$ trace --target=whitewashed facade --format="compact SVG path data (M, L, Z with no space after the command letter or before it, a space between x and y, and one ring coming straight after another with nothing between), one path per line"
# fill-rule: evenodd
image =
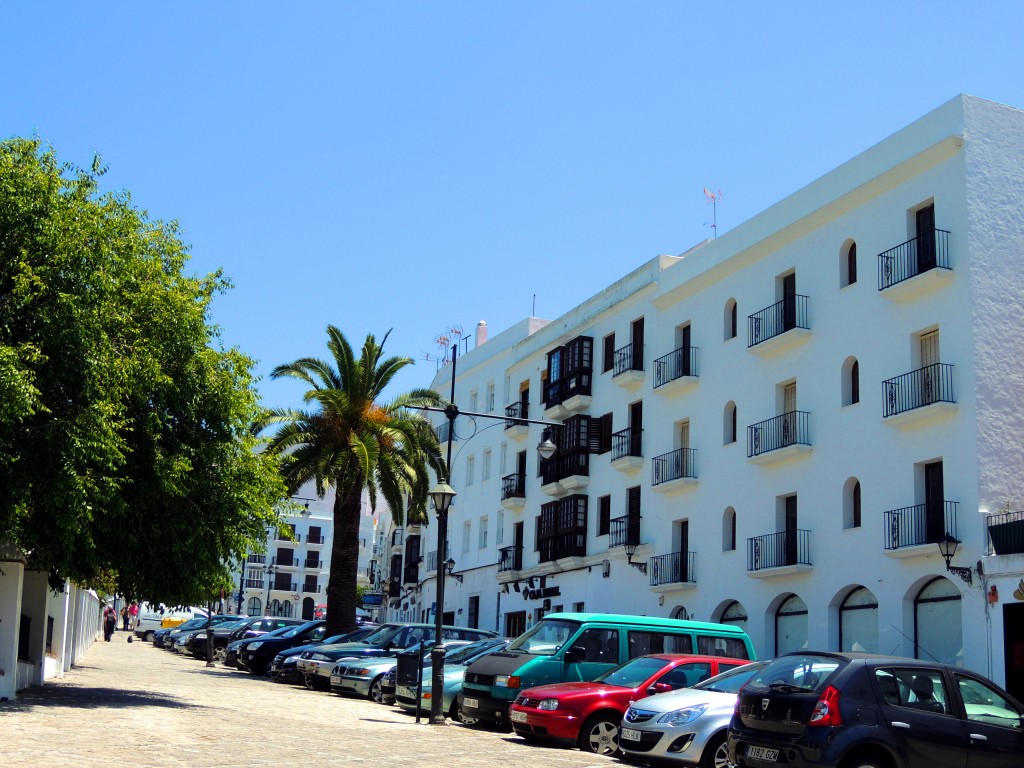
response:
M543 426L508 426L491 418L462 416L456 421L451 483L457 492L449 526L449 553L462 580L446 581L445 620L515 634L548 610L582 609L736 622L745 627L762 657L794 648L861 649L959 662L1024 694L1024 522L994 513L1024 508L1024 366L1024 111L961 95L716 240L677 256L656 257L555 321L527 319L457 357L456 402L460 408L503 417L527 402L529 418L561 421L559 455L542 473L536 450ZM389 611L428 621L435 602L436 555L416 566L398 545ZM948 532L961 541L948 573L936 542ZM436 529L424 529L417 551L437 552ZM431 386L448 396L451 364L439 370Z

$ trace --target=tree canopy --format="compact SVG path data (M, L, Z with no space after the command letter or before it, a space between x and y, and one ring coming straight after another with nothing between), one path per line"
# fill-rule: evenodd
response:
M124 595L174 604L208 599L219 587L229 587L229 565L262 545L285 491L272 455L262 452L249 427L264 414L254 388L253 361L235 348L224 348L208 314L213 297L231 286L220 272L198 277L184 274L189 255L175 223L155 220L133 206L128 192L100 193L98 181L105 171L97 156L89 170L59 163L54 151L37 140L11 139L0 143L0 541L9 540L27 555L30 568L49 572L55 589L65 578L88 585L113 578Z

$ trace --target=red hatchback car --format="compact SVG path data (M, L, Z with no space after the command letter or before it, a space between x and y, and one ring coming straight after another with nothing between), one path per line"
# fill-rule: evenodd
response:
M657 654L633 658L607 671L591 682L567 682L535 687L522 691L510 708L510 719L516 734L529 740L547 740L564 742L568 746L575 744L582 750L602 754L611 754L617 751L619 725L631 701L655 694L690 686L728 669L746 664L749 660L685 654Z

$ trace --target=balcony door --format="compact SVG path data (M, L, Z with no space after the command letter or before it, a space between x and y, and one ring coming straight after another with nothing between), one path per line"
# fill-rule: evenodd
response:
M679 426L679 454L680 458L679 467L679 472L676 473L675 477L694 477L690 470L690 421L684 421Z
M679 329L680 333L680 342L679 347L681 351L679 358L679 368L677 378L692 375L691 370L691 326L688 324Z
M643 416L643 412L642 401L638 401L629 405L629 417L630 435L629 456L641 456L641 443Z
M517 571L522 569L522 558L524 542L524 522L515 522L513 529L513 560L512 569Z
M926 539L927 543L938 542L945 532L944 504L943 462L937 461L925 465L925 517Z
M920 335L921 383L921 389L920 396L922 405L928 405L937 400L937 390L939 369L935 366L939 363L939 332L936 330Z
M631 327L631 337L632 353L631 370L643 370L644 366L644 319L642 317L632 322Z
M798 550L797 541L798 537L797 526L797 496L793 495L785 498L785 524L784 563L787 565L795 565L798 561Z
M796 327L796 292L795 273L791 273L782 278L783 300L783 331L787 331Z
M678 532L678 548L679 558L677 572L673 574L675 582L685 582L689 581L688 575L688 569L689 525L688 520L682 520L676 524Z
M916 224L917 264L918 274L936 268L936 250L934 205L930 205L917 211L915 216Z
M783 413L782 434L781 447L792 445L796 442L797 422L797 387L796 382L790 382L784 386L783 393Z

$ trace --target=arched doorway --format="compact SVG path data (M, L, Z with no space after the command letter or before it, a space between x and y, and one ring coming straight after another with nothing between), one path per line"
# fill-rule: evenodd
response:
M776 655L795 650L799 650L807 647L808 637L808 612L806 604L798 595L792 594L780 605L775 616L775 641Z
M308 621L314 619L315 605L313 598L307 597L302 600L302 619Z
M862 585L851 590L844 599L839 608L840 651L875 653L878 653L878 602L874 594Z
M925 584L914 599L914 632L915 658L926 659L959 666L963 665L963 641L961 595L955 584L945 577L939 576Z

